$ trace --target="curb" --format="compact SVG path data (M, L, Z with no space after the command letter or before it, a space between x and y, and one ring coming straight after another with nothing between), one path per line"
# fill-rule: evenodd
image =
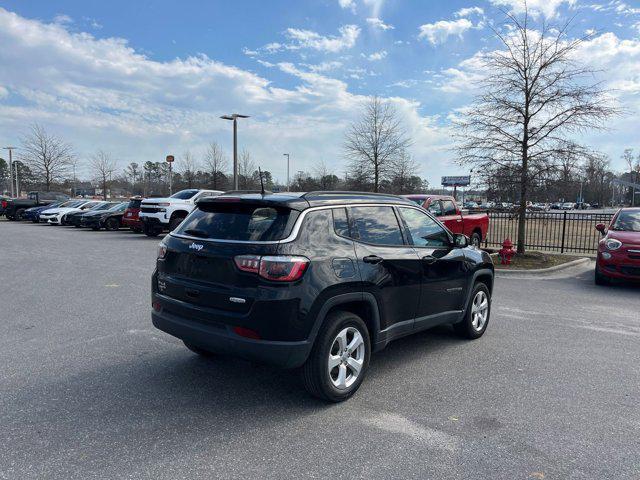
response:
M592 259L590 258L581 258L563 264L541 269L519 269L509 270L495 269L495 276L499 277L501 276L526 275L535 276L560 271L584 264L590 263Z

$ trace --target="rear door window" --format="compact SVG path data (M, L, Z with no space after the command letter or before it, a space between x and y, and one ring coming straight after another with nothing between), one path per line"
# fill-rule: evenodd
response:
M428 209L433 215L437 216L441 216L442 214L442 208L441 203L439 200L435 200L429 205Z
M353 217L357 238L363 242L376 245L404 245L402 234L398 222L397 218L392 207L382 206L378 207L351 207L348 214Z
M447 216L456 215L457 212L456 207L453 201L448 200L444 200L443 202L442 200L443 210L443 216Z
M288 237L300 212L286 208L266 206L227 204L206 204L198 207L182 222L176 233L203 238L237 241L276 241Z
M134 199L130 200L127 208L135 209L140 208L140 207L142 200L140 199Z
M337 234L341 236L350 238L351 237L346 208L338 208L336 209L332 209L334 226L334 229Z

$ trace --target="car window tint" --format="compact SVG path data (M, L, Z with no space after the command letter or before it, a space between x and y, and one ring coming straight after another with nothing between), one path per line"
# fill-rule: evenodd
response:
M447 232L434 220L426 214L416 209L403 207L399 209L410 234L411 240L415 246L436 247L442 247L449 246L450 242Z
M179 226L177 233L214 239L250 241L268 241L279 240L286 237L290 232L299 212L285 208L279 208L245 205L239 205L234 203L224 204L201 204Z
M448 200L444 200L442 203L443 207L443 215L446 216L451 215L455 215L456 213L456 207L453 201Z
M368 243L380 245L403 245L404 243L397 219L392 207L351 207L350 213L353 217L356 230L359 240Z
M336 209L332 209L334 226L334 230L338 235L346 237L351 237L348 221L347 213L345 208L340 208Z
M428 209L433 215L437 216L441 216L442 214L442 210L440 201L435 200L437 201L433 201L429 206Z

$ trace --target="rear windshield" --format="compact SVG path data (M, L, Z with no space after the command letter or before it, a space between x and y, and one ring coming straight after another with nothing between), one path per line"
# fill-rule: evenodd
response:
M142 200L140 199L133 199L131 200L130 200L127 208L140 208L140 207Z
M249 241L272 241L284 239L291 231L299 212L286 208L266 206L227 204L209 204L200 206L191 213L179 227L176 233L205 238L224 240Z

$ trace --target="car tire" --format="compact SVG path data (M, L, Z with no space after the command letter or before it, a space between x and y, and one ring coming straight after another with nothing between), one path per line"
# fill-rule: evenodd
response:
M477 282L474 287L465 311L463 320L453 325L455 331L459 336L469 339L475 339L479 338L485 333L490 319L491 307L491 295L487 286L481 282Z
M37 217L35 217L31 219L32 223L39 223L39 218Z
M479 249L481 246L482 240L481 236L478 232L474 232L471 237L470 240L470 244L475 247Z
M186 341L183 341L184 345L192 352L204 357L210 357L215 356L215 353L208 350L202 348L196 345Z
M15 220L20 221L23 219L23 216L25 209L18 209L16 212L15 216Z
M610 285L611 281L610 278L602 274L599 269L597 265L596 265L594 273L594 282L596 285L603 286Z
M77 228L81 228L81 225L79 224L74 224L74 227Z
M154 237L158 236L160 232L155 227L151 225L145 224L143 228L143 231L146 236L150 237Z
M310 394L316 397L329 402L340 402L346 400L356 392L364 379L369 364L371 345L368 329L362 319L353 313L344 311L337 311L330 314L319 331L309 357L301 369L303 385Z
M171 218L169 225L169 231L171 231L175 230L186 217L187 216L177 215Z
M111 231L115 231L119 230L120 226L120 223L117 218L109 218L105 223L105 229Z
M90 228L94 231L99 231L100 229L100 227L98 226L94 226Z

